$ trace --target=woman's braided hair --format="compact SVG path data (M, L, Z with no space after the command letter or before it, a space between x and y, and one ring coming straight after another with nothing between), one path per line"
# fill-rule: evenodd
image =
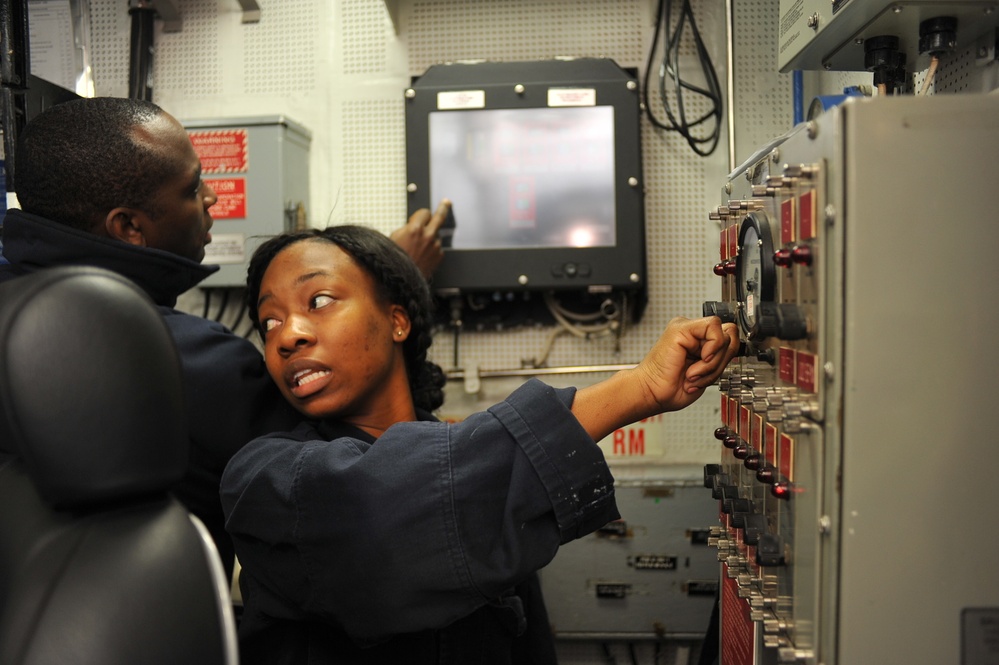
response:
M410 258L392 241L380 232L359 225L341 225L320 229L313 229L279 235L261 244L250 260L247 276L247 308L252 321L262 338L264 332L260 323L257 307L261 283L266 269L277 255L290 245L306 240L329 242L336 245L348 254L374 279L380 296L387 302L404 307L410 320L411 331L403 346L408 378L414 404L418 408L431 412L443 404L444 373L439 366L428 360L427 353L432 341L432 315L433 303L428 284Z

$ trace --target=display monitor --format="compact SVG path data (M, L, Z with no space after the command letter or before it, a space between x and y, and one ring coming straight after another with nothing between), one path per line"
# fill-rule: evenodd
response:
M452 200L453 230L446 245L444 261L432 279L438 295L471 292L505 293L540 290L639 291L645 288L644 208L640 151L638 91L633 78L608 59L440 65L430 68L407 92L407 167L410 214L421 207L434 208L443 197Z
M456 224L450 246L455 251L534 248L611 247L616 243L613 106L598 106L575 108L540 108L483 110L460 113L445 111L429 114L430 200L451 199Z

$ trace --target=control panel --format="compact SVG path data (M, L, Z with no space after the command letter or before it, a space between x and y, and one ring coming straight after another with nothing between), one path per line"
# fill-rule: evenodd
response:
M983 664L995 657L999 634L999 570L976 534L992 531L976 517L991 495L994 394L991 380L999 369L999 310L994 306L999 279L999 228L993 193L999 177L999 99L994 94L854 99L803 125L778 144L764 148L727 178L712 218L719 226L719 257L712 269L720 281L720 300L704 303L704 313L738 324L741 351L720 380L719 460L704 468L704 484L717 502L719 523L710 530L720 563L721 663L728 665L783 663L831 664L905 662Z

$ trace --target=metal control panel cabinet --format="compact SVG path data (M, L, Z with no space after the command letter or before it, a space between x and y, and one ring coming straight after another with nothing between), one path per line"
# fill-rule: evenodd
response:
M622 518L585 537L562 546L552 562L540 572L540 579L553 632L560 639L685 640L699 642L707 630L718 585L715 549L708 547L708 530L713 514L699 487L692 483L665 482L656 485L616 487L615 493Z
M220 118L182 121L201 160L203 178L216 192L219 201L209 210L215 222L211 230L212 241L206 248L204 263L220 265L220 270L201 283L201 287L240 287L245 285L247 264L255 248L269 237L284 231L304 227L309 196L309 153L311 132L283 115L239 118Z
M720 205L710 216L720 224L719 261L714 270L721 280L721 301L705 303L705 311L738 323L744 354L730 365L720 381L719 462L705 467L704 483L718 502L720 524L711 536L721 562L721 662L727 665L760 664L953 663L980 665L995 661L999 621L999 568L995 564L995 536L987 513L994 487L995 376L999 373L999 309L995 306L999 275L999 239L994 191L999 180L999 95L856 98L803 125L780 144L765 147L724 182Z

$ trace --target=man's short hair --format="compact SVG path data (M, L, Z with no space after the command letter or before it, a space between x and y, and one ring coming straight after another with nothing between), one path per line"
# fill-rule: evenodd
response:
M102 223L108 212L119 206L135 207L155 217L156 211L151 209L150 199L170 173L171 159L134 139L134 127L151 122L164 112L156 104L138 99L100 97L75 100L51 107L32 119L21 132L14 157L15 189L21 209L85 231L92 231Z

